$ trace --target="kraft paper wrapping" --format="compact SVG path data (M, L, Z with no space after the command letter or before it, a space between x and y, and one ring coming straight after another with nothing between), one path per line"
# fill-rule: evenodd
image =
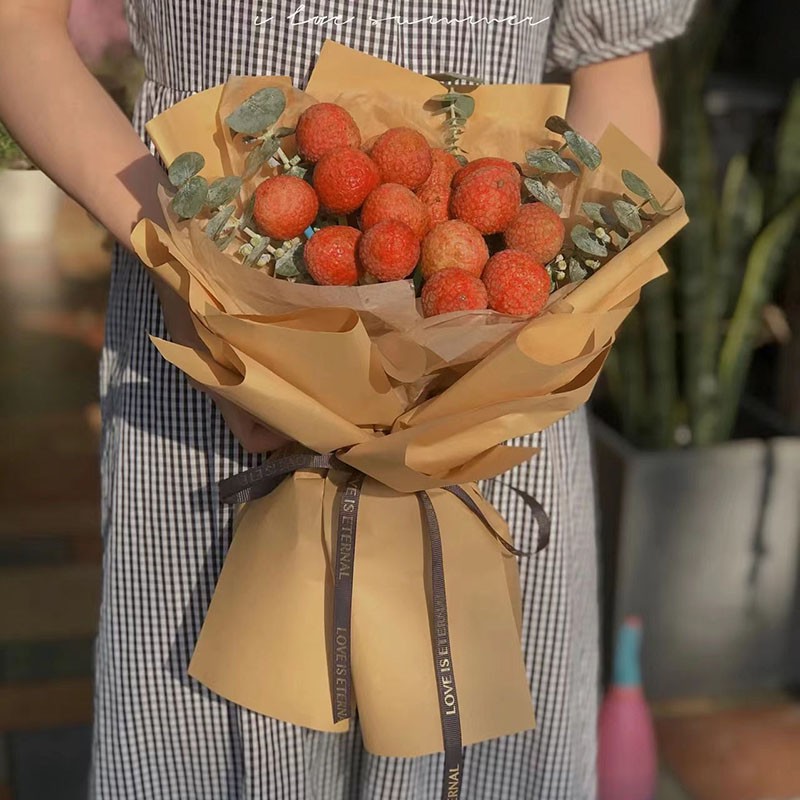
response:
M367 749L383 756L412 756L442 750L426 585L426 556L416 491L429 489L441 524L453 655L465 744L530 729L535 720L519 645L521 614L516 562L465 505L438 487L465 484L499 535L508 540L508 529L495 510L481 498L473 483L495 476L536 455L533 449L506 446L507 440L546 428L583 404L591 393L619 327L638 300L642 286L666 271L657 250L688 221L677 186L618 130L610 127L600 142L603 166L583 176L571 192L565 217L573 218L581 202L624 190L619 173L626 167L642 177L665 207L674 209L583 283L556 292L541 316L528 321L491 312L455 313L424 320L409 281L354 287L320 287L287 283L243 266L209 242L196 222L177 221L162 194L167 230L146 219L134 231L133 244L142 261L183 301L201 343L152 339L163 356L197 383L229 399L271 427L317 452L341 451L341 460L366 475L357 532L354 571L352 652L354 692ZM333 503L344 474L297 473L269 496L240 508L235 535L188 671L218 694L259 712L322 731L343 730L347 723L332 723L328 660ZM282 86L289 97L280 125L293 125L300 112L314 101L338 101L353 114L366 139L393 125L413 125L439 145L441 118L430 114L424 104L444 88L434 80L327 41L304 94L283 77L234 77L225 85L190 97L152 120L146 127L166 163L189 148L203 153L209 180L240 169L244 151L222 123L226 115L249 94L265 85ZM523 162L525 150L551 142L543 121L566 108L566 86L481 86L472 93L477 105L462 141L471 158L492 154Z

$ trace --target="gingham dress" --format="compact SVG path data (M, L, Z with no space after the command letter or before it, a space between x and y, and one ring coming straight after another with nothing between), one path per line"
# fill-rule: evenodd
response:
M442 776L440 756L406 759L378 758L363 751L357 725L346 735L324 734L282 723L230 704L187 677L186 669L232 535L232 510L218 505L216 482L260 461L242 451L211 401L157 354L147 335L166 336L157 296L143 267L127 251L117 250L113 270L101 371L104 579L96 662L96 694L91 797L106 800L426 800L437 797ZM132 36L148 72L134 121L141 136L146 120L193 92L221 83L231 74L282 74L303 86L325 37L425 73L447 70L476 75L491 83L540 81L545 62L567 68L643 50L682 31L691 0L568 0L553 9L551 0L411 2L345 0L302 4L257 0L127 0ZM483 488L511 525L518 548L531 550L533 525L529 512L504 482L536 495L552 518L552 537L547 550L520 563L524 610L523 649L538 720L537 730L467 748L464 799L594 800L595 729L598 693L598 621L594 498L585 412L580 410L549 429L523 440L543 448L537 458ZM340 15L340 24L330 20L306 21L317 15Z

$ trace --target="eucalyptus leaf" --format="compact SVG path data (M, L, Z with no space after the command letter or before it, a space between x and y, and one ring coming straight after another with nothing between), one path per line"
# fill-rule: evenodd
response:
M466 94L459 94L457 98L453 104L455 108L457 115L463 119L469 118L474 113L475 107L475 102L474 98Z
M251 228L253 224L253 215L255 204L255 194L252 194L244 207L241 220L238 227L240 231L246 228Z
M206 227L205 232L210 239L215 239L228 222L236 207L232 204L220 209L212 218Z
M648 201L650 206L657 215L661 215L663 216L667 215L672 212L666 210L657 199L653 196L651 196Z
M631 234L625 235L616 230L612 230L610 233L611 243L614 248L618 251L622 250L631 242Z
M168 177L171 184L176 187L180 187L184 184L191 178L199 173L205 165L205 158L198 152L190 151L177 156L168 169Z
M609 255L606 246L597 240L593 233L589 229L584 226L579 224L574 226L570 233L571 238L574 244L582 251L590 254L603 257Z
M236 235L236 228L233 228L230 232L221 238L214 239L215 243L219 250L224 251L233 240Z
M615 213L621 224L629 231L633 233L639 233L642 229L642 221L639 215L638 207L623 200L618 199L613 201L612 205Z
M573 257L570 257L568 264L567 274L570 282L578 282L583 280L590 274L579 261Z
M558 134L563 134L573 129L563 117L556 115L552 115L546 120L545 125L546 128L551 131Z
M561 173L570 172L571 168L564 160L564 159L553 150L548 148L541 148L527 151L525 155L526 161L529 165L546 173Z
M607 224L606 220L603 214L605 207L603 204L590 202L584 202L581 207L584 214L591 220L601 225Z
M563 204L561 198L556 188L551 184L545 185L538 179L526 178L524 182L527 189L536 199L546 204L559 214L563 210Z
M308 168L300 165L294 165L284 174L304 179L308 171Z
M433 73L426 76L441 83L446 83L458 82L470 84L477 86L485 83L482 79L474 76L470 76L459 73L451 72L441 72L437 73Z
M183 219L188 219L196 216L205 206L208 193L208 183L203 177L195 175L185 182L180 188L172 200L172 207L176 214Z
M274 87L266 87L255 93L226 118L225 123L236 132L251 135L263 132L278 121L286 106L286 100L282 91Z
M569 130L564 133L564 137L568 144L571 150L584 165L591 170L597 169L601 163L602 159L599 149L591 142L573 130Z
M276 260L274 270L275 275L286 278L293 278L300 275L301 271L298 266L297 262L301 257L301 248L298 246L292 248L286 253Z
M621 174L623 182L628 189L636 195L644 199L654 199L651 191L648 185L634 173L628 170L623 169Z
M270 136L265 139L262 144L250 152L246 160L245 167L245 179L252 177L258 173L266 162L277 152L280 147L280 143L277 138Z
M269 238L265 236L255 245L250 253L246 257L244 261L245 266L255 266L262 255L266 252L270 242Z
M295 128L289 127L278 127L272 134L273 137L277 139L284 138L291 135L295 134Z
M565 162L574 176L579 177L581 173L581 170L579 165L574 159L566 157L568 158L563 158L564 164Z
M228 176L215 180L209 187L207 203L211 208L219 208L230 202L238 193L242 186L242 179L237 176Z

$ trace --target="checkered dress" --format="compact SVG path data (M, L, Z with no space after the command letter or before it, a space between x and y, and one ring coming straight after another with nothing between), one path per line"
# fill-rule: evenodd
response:
M96 652L96 698L91 797L113 800L430 800L438 795L442 772L440 756L406 759L379 758L364 752L357 724L347 735L324 734L266 718L225 701L186 676L186 669L232 535L232 511L217 502L216 482L258 462L240 449L210 399L190 387L182 374L160 358L147 335L167 336L157 298L145 269L128 253L119 249L114 262L101 370L104 575L100 626ZM189 94L225 81L230 74L286 74L303 86L325 37L424 73L450 70L480 76L491 83L539 81L545 65L571 67L643 50L682 31L692 0L567 0L553 8L551 0L407 2L388 0L332 0L305 4L259 0L127 0L133 39L148 71L134 122L141 135L148 119ZM524 610L523 649L538 720L537 730L467 748L464 799L592 800L594 792L595 726L598 682L598 625L594 501L586 418L582 410L523 442L542 447L541 455L483 488L511 525L518 548L532 550L530 513L506 484L515 485L539 498L553 519L552 540L545 551L520 563ZM315 15L340 16L339 21L310 20ZM463 20L446 25L439 17Z

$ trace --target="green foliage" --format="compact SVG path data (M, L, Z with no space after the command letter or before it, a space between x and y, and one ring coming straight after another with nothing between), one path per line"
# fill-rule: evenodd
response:
M226 123L234 132L250 135L261 134L276 123L285 109L286 101L283 91L273 87L267 87L255 93L226 118Z
M2 123L0 121L0 168L23 169L30 169L33 165Z
M682 443L680 432L690 432L690 443L699 447L731 438L765 305L771 300L785 264L787 251L800 226L800 82L792 91L779 130L772 169L757 172L747 153L736 154L726 166L721 195L718 189L718 171L704 98L705 86L728 22L740 0L721 0L703 3L688 35L661 49L657 66L669 129L666 139L665 168L683 190L691 223L666 248L670 275L645 287L637 313L625 322L609 362L608 383L625 434L641 447L670 448ZM611 204L622 226L636 225L632 210L641 201L637 215L643 219L667 212L655 201L649 187L636 176L626 172L622 179L634 198ZM592 207L583 211L596 221L602 210Z

